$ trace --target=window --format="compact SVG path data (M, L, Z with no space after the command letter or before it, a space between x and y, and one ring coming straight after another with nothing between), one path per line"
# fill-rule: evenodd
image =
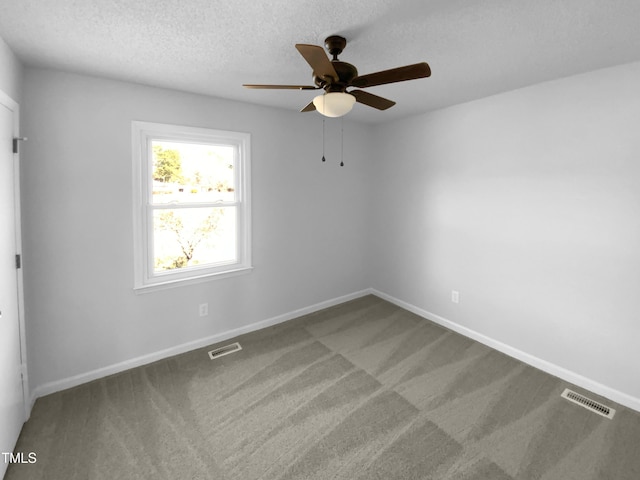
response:
M135 121L133 125L135 283L135 289L148 289L159 288L186 282L195 282L236 273L250 269L250 211L249 194L250 134Z

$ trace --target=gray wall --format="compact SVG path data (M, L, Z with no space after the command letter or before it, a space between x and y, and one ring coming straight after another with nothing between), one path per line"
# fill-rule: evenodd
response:
M361 212L366 208L364 172L369 158L367 128L345 122L345 168L339 168L339 122L327 124L327 156L332 163L322 164L322 121L316 114L302 119L301 114L108 80L38 69L26 69L24 116L29 143L25 144L23 172L24 258L29 366L32 389L271 318L367 288L363 272L365 227ZM133 290L132 175L131 120L138 120L249 132L252 136L253 273L191 286L138 295ZM209 302L209 317L198 317L198 304Z
M374 133L377 143L372 188L375 193L369 233L372 287L402 301L524 354L540 359L558 373L571 373L621 393L617 399L626 399L640 408L640 205L640 63L633 63L522 89L378 127ZM451 290L460 291L460 304L451 303Z

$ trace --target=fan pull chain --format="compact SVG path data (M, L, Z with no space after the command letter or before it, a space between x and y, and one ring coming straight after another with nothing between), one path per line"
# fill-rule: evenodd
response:
M322 129L323 133L322 140L322 162L326 162L325 153L325 120L323 117L322 122Z
M344 160L343 162L344 154L343 156L344 150L344 133L343 122L343 118L341 118L341 159L340 166L343 167L344 165Z

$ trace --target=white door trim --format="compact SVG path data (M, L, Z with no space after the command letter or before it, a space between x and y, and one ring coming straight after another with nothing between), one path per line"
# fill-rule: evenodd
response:
M23 280L23 270L24 262L17 272L18 310L22 378L24 413L24 421L28 420L31 412L32 404L29 388L27 361L25 317L24 287ZM14 186L15 232L16 254L22 258L22 246L20 188L20 148L18 148L19 152L13 156L14 164ZM20 111L19 104L6 94L4 91L0 90L0 103L10 109L13 113L13 138L20 137Z

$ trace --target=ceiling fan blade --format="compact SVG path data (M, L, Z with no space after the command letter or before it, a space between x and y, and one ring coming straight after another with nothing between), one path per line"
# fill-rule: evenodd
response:
M315 86L297 85L272 85L250 84L243 84L243 87L253 89L284 89L307 90L316 90L320 88Z
M303 108L300 112L306 112L315 111L316 109L315 105L314 104L312 100L310 103Z
M355 91L347 92L355 97L357 102L370 106L379 110L385 110L391 107L397 103L387 99L370 93L362 90L353 90Z
M414 64L378 72L357 77L351 81L351 86L362 88L416 79L428 77L432 74L429 65L425 62Z
M326 78L330 77L334 80L338 80L338 75L322 47L314 45L302 44L296 44L295 47L312 68L315 75L322 78Z

